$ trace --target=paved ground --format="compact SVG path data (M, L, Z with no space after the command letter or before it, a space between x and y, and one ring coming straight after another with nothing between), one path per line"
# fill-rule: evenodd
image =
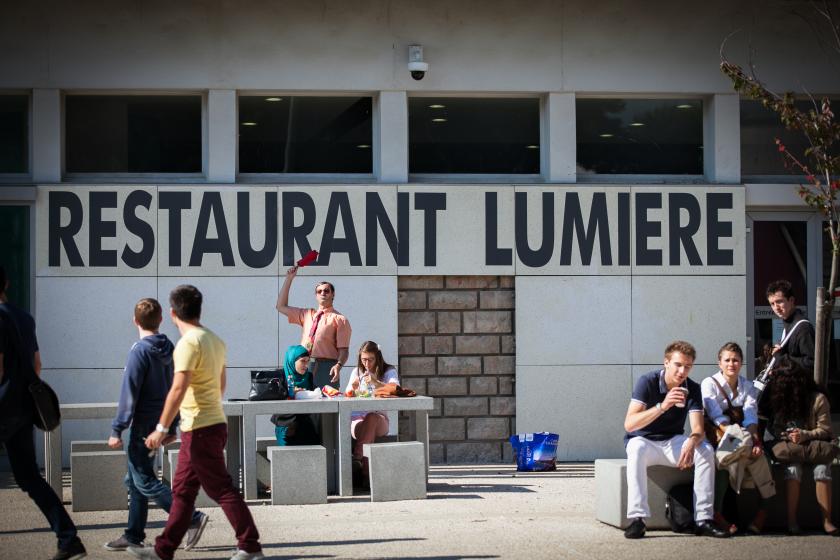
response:
M594 521L594 476L592 464L564 464L556 472L540 474L517 473L509 466L433 467L427 500L371 504L365 497L333 498L323 506L272 506L257 502L251 504L268 558L435 558L439 559L498 558L647 559L692 557L738 559L777 559L796 560L840 558L840 539L819 535L796 537L771 535L720 540L679 535L664 531L652 532L643 541L626 541L621 531ZM54 539L34 505L14 486L7 473L0 473L0 559L25 558L49 558L54 550ZM129 558L124 554L102 550L103 543L122 534L127 512L102 512L98 513L71 513L92 558ZM227 559L233 552L233 533L219 508L207 510L212 519L198 549L177 555L179 559ZM150 536L160 533L165 517L161 510L150 511Z

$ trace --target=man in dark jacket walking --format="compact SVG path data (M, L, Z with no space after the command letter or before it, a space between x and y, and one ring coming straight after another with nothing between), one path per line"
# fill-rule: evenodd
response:
M34 376L40 376L41 363L35 330L35 322L29 314L8 302L6 294L8 283L5 269L0 265L0 440L5 446L14 477L20 489L27 493L43 513L58 539L58 549L52 560L77 560L86 556L86 551L78 536L76 527L63 506L60 499L42 477L36 461L33 433L34 406L28 388Z
M117 414L112 423L112 434L107 443L112 449L122 448L121 433L130 426L127 454L128 471L125 481L130 496L128 526L122 536L107 543L104 548L113 551L121 551L131 547L143 547L149 499L153 500L168 513L172 504L171 490L157 478L154 468L154 457L145 446L145 436L154 430L173 380L173 354L174 346L167 336L158 332L162 319L162 310L159 302L151 298L143 298L135 305L133 321L138 330L140 340L133 345L129 353L125 369ZM197 544L209 519L206 514L194 510L190 528L187 533L184 548L189 551ZM175 425L174 421L166 442L175 440Z

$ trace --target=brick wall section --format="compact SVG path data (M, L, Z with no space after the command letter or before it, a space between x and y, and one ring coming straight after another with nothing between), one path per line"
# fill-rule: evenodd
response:
M512 460L508 440L514 429L515 405L515 332L514 317L515 297L513 277L484 276L402 276L398 278L399 316L398 320L400 377L402 385L435 398L435 409L430 416L430 453L432 463L492 463ZM407 418L400 418L401 435L408 431Z

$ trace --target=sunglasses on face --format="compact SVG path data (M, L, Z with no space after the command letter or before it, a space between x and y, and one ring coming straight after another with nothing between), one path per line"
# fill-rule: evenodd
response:
M328 288L324 288L322 289L316 289L316 294L327 294L331 293L331 290Z

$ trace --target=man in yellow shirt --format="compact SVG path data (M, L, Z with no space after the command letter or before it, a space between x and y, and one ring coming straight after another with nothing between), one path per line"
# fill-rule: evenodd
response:
M190 285L180 285L170 293L171 316L181 335L174 351L174 380L155 431L146 438L146 446L151 449L158 448L168 432L169 427L180 407L181 446L177 469L173 481L173 502L164 532L157 538L154 548L130 548L129 552L138 558L170 560L190 526L195 500L200 487L204 489L208 496L220 505L236 533L238 549L230 560L253 560L264 558L259 541L259 534L251 514L241 495L235 488L225 465L223 452L227 437L227 425L221 402L226 382L225 367L226 348L223 341L200 323L202 296L198 289Z

